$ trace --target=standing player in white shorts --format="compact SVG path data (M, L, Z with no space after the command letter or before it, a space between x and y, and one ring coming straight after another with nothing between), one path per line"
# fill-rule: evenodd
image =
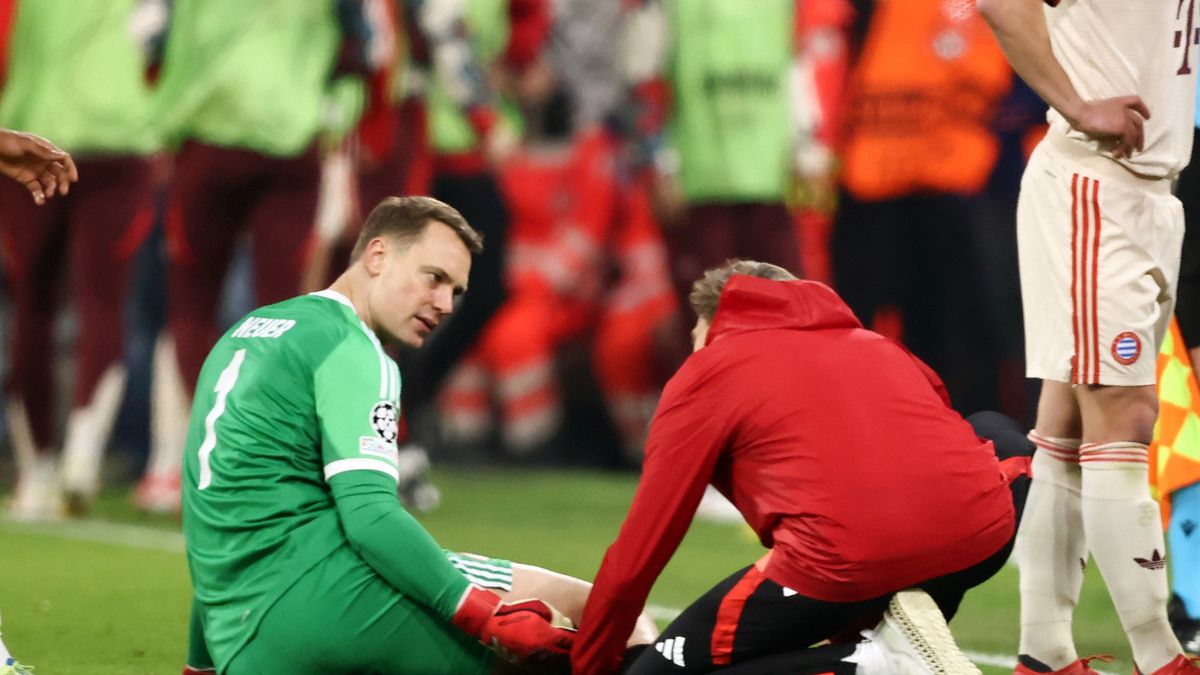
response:
M1100 568L1142 674L1200 673L1183 655L1166 618L1167 580L1158 506L1149 496L1146 457L1157 413L1155 358L1174 306L1183 230L1183 210L1170 187L1190 156L1200 22L1196 15L1197 0L1045 0L980 0L976 5L993 28L1013 68L1050 106L1050 132L1034 153L1024 174L1017 217L1028 376L1044 380L1032 439L1040 448L1034 460L1034 479L1015 549L1021 572L1021 632L1019 673L1091 673L1072 643L1071 622L1089 550Z

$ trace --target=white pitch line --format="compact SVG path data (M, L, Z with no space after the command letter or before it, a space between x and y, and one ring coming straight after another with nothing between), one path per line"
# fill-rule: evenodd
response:
M5 528L30 534L54 537L64 539L122 546L141 549L178 553L185 552L183 533L174 531L102 520L74 520L31 522L24 522L0 517L0 524Z
M0 526L28 533L79 541L83 541L183 554L185 550L183 536L181 532L103 520L74 520L28 523L0 517ZM991 654L964 650L969 659L977 664L1005 668L1014 668L1018 661L1011 655ZM653 620L670 622L681 613L680 609L650 604L644 610ZM1111 672L1096 669L1100 675L1117 675Z

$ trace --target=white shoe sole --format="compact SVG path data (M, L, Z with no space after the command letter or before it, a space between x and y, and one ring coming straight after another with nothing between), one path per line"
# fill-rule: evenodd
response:
M910 589L895 594L889 604L885 619L906 638L930 672L936 675L981 675L981 671L959 649L939 608L929 595L920 590Z

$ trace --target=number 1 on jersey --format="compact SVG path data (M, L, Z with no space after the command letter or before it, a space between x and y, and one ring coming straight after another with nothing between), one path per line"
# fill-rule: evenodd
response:
M204 439L199 449L199 468L198 489L203 490L211 484L212 476L209 460L210 456L216 445L216 438L215 425L218 419L224 412L228 395L233 388L239 375L240 368L245 358L246 349L240 349L235 352L231 361L221 373L213 392L217 394L213 407L205 418L205 434Z

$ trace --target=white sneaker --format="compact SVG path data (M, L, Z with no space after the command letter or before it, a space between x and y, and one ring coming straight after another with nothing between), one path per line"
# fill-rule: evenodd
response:
M883 620L875 630L877 641L889 652L894 672L898 675L981 675L981 671L960 651L940 610L930 596L918 589L909 589L893 595Z
M861 632L863 639L856 646L855 651L849 656L842 660L856 664L855 671L857 675L893 675L895 671L892 654L881 644L878 634L872 630L865 630Z
M16 520L29 522L61 519L62 515L61 493L55 459L53 456L38 456L32 466L20 473L9 507L11 517Z

